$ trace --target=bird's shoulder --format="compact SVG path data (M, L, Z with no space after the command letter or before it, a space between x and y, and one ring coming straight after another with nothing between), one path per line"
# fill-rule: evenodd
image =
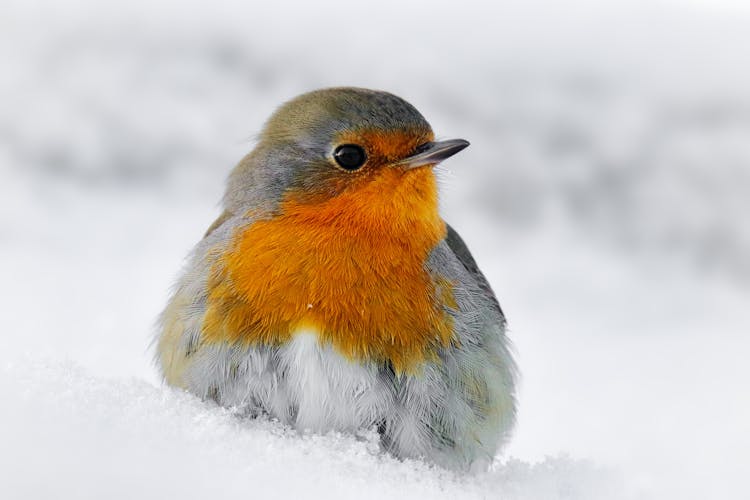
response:
M486 296L499 314L504 317L500 304L489 282L481 270L468 247L460 235L451 225L446 223L446 237L436 249L437 255L432 256L438 261L433 266L445 267L447 264L444 260L452 258L457 261L468 276L474 283L481 293Z
M230 211L225 209L222 213L209 227L206 231L203 237L204 239L209 237L214 231L221 227L224 223L233 218L234 214Z

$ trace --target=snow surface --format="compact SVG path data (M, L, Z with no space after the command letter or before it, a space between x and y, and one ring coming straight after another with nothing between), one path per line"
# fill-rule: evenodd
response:
M609 499L628 498L748 498L745 476L750 460L750 338L750 66L750 17L740 8L712 10L705 4L508 2L501 4L421 2L278 4L262 7L240 2L10 2L3 2L0 30L0 266L3 331L0 340L0 498L204 498L209 497ZM154 323L184 256L216 216L227 170L248 150L262 122L279 102L308 89L341 83L388 89L409 99L427 116L440 137L466 137L473 145L440 169L444 215L460 230L491 281L508 316L522 374L519 424L513 440L488 474L461 478L416 462L400 462L378 453L373 434L299 436L274 422L249 420L160 385L150 361Z

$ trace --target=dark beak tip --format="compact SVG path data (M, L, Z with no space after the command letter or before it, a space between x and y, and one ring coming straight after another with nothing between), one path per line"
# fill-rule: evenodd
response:
M402 163L408 165L412 168L424 165L435 165L455 155L470 145L469 141L462 139L449 139L451 140L437 141L424 144L417 153L405 159Z
M446 159L462 151L470 146L470 142L464 139L453 139L451 140L442 141L435 143L437 149L442 151L442 159Z

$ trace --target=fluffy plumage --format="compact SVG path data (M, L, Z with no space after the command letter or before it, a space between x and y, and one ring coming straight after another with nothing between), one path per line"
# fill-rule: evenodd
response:
M222 215L197 245L163 314L156 358L167 383L228 406L239 406L254 414L265 413L301 430L323 431L378 427L384 448L399 457L421 458L454 469L482 468L488 464L511 429L515 413L514 385L515 369L505 333L505 318L490 287L459 235L439 217L434 172L424 161L450 156L465 146L434 142L430 126L412 105L389 93L340 87L302 95L281 107L268 122L256 148L242 160L230 176ZM339 144L359 144L367 153L367 162L354 172L338 168L332 154Z

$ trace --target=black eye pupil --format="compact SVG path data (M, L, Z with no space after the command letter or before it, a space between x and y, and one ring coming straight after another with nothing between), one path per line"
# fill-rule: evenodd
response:
M334 152L334 157L337 163L343 168L347 170L355 170L361 167L366 162L366 156L364 150L359 146L351 144L343 145L336 148Z

